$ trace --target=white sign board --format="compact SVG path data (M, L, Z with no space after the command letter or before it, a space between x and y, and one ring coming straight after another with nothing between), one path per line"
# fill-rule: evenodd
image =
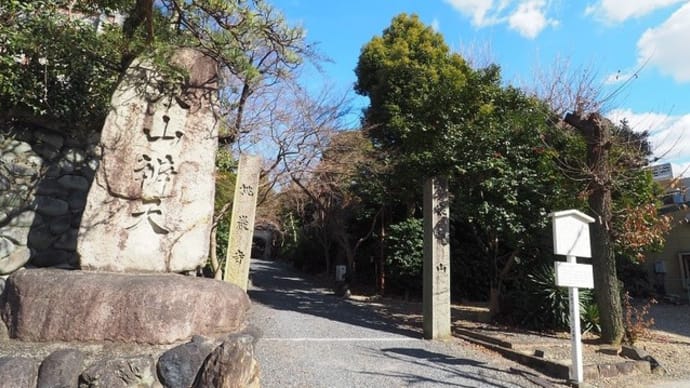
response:
M592 266L588 264L583 264L555 261L555 277L557 286L564 287L589 288L590 289L594 288L593 281L593 275Z
M577 210L567 210L553 213L552 212L553 224L554 253L560 255L583 257L591 257L591 251L589 233L589 223L594 222L594 219Z
M671 163L665 163L657 165L651 167L652 171L653 179L656 181L661 181L673 179L673 171Z

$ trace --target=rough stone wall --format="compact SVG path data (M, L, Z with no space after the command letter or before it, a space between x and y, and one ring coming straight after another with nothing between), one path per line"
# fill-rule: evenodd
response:
M0 275L7 274L24 265L78 267L76 251L77 235L88 193L99 159L98 132L80 135L66 135L43 129L26 129L12 133L0 127Z

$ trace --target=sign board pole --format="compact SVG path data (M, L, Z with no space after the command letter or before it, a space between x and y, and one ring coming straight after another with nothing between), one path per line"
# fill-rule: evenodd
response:
M579 385L584 381L580 317L579 288L594 288L593 280L592 265L578 264L576 257L591 257L591 248L589 236L589 224L596 220L575 209L551 213L553 224L554 254L565 255L567 259L566 263L557 261L555 264L556 286L568 287L569 293L571 337L572 341L571 351L572 359L572 366L570 370L570 378Z
M569 292L570 314L571 335L572 343L571 347L572 365L570 373L571 373L571 379L578 383L582 383L584 378L583 369L583 360L582 349L579 301L579 289L576 287L568 287ZM576 256L567 256L567 262L572 263L576 263Z

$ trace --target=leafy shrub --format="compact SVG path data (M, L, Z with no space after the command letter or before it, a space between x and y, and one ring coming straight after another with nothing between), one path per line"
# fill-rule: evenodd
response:
M406 292L419 292L422 287L423 259L423 220L414 218L409 218L397 224L390 225L388 234L386 238L386 269L387 281L393 288L397 288Z
M570 324L569 295L567 288L556 286L554 269L552 265L546 264L538 267L526 275L526 280L522 289L509 292L507 298L508 303L515 304L510 311L512 322L530 329L541 330L567 330ZM590 331L599 332L599 312L593 297L591 290L580 289L579 298L580 303L581 329L586 332Z
M627 291L623 298L625 335L624 338L624 342L632 346L641 338L649 338L651 335L650 329L655 323L654 318L648 316L651 305L658 303L655 299L649 299L646 304L635 306L631 297Z
M225 268L225 263L229 238L231 215L231 208L233 197L236 178L236 172L237 164L229 151L225 149L219 149L215 160L216 168L215 190L214 211L214 219L218 222L216 230L216 256L221 269ZM207 265L207 272L212 272L210 261Z
M451 223L451 275L452 277L451 286L453 297L473 301L486 301L489 297L490 281L493 271L493 267L490 260L487 260L476 240L468 237L472 231L459 223Z
M47 121L55 123L70 123L62 128L73 133L80 129L100 128L108 112L110 99L119 75L120 48L123 43L119 31L113 28L106 28L100 33L89 24L70 19L59 10L67 2L53 1L34 1L30 2L10 0L0 2L0 13L4 20L0 25L0 39L2 48L0 58L0 104L3 108L3 113L21 112L43 118Z
M536 307L534 316L532 317L535 323L541 320L543 328L552 329L563 329L569 327L569 301L567 288L555 286L555 273L551 266L546 265L539 268L532 273L527 275L528 283L531 289L531 305Z
M600 320L600 316L598 307L595 300L593 300L593 295L590 291L583 294L589 297L589 299L585 301L581 299L581 328L583 333L591 332L597 334L601 334Z
M225 262L227 255L227 251L229 240L230 225L230 221L229 216L225 218L221 219L217 226L216 233L216 253L220 268L223 269L225 268Z
M283 223L283 234L280 236L277 257L292 263L294 267L308 273L317 274L326 270L326 266L324 260L325 253L323 248L318 242L318 237L314 235L314 229L303 226L303 220L297 216L291 211L287 211L282 215Z

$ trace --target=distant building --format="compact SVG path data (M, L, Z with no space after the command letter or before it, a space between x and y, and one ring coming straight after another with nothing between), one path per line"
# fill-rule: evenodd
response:
M663 203L658 212L673 217L673 226L667 237L663 251L659 252L648 253L646 261L652 282L659 293L684 299L690 299L690 178L674 178L671 163L651 167L653 175L656 181L668 188L663 198Z

